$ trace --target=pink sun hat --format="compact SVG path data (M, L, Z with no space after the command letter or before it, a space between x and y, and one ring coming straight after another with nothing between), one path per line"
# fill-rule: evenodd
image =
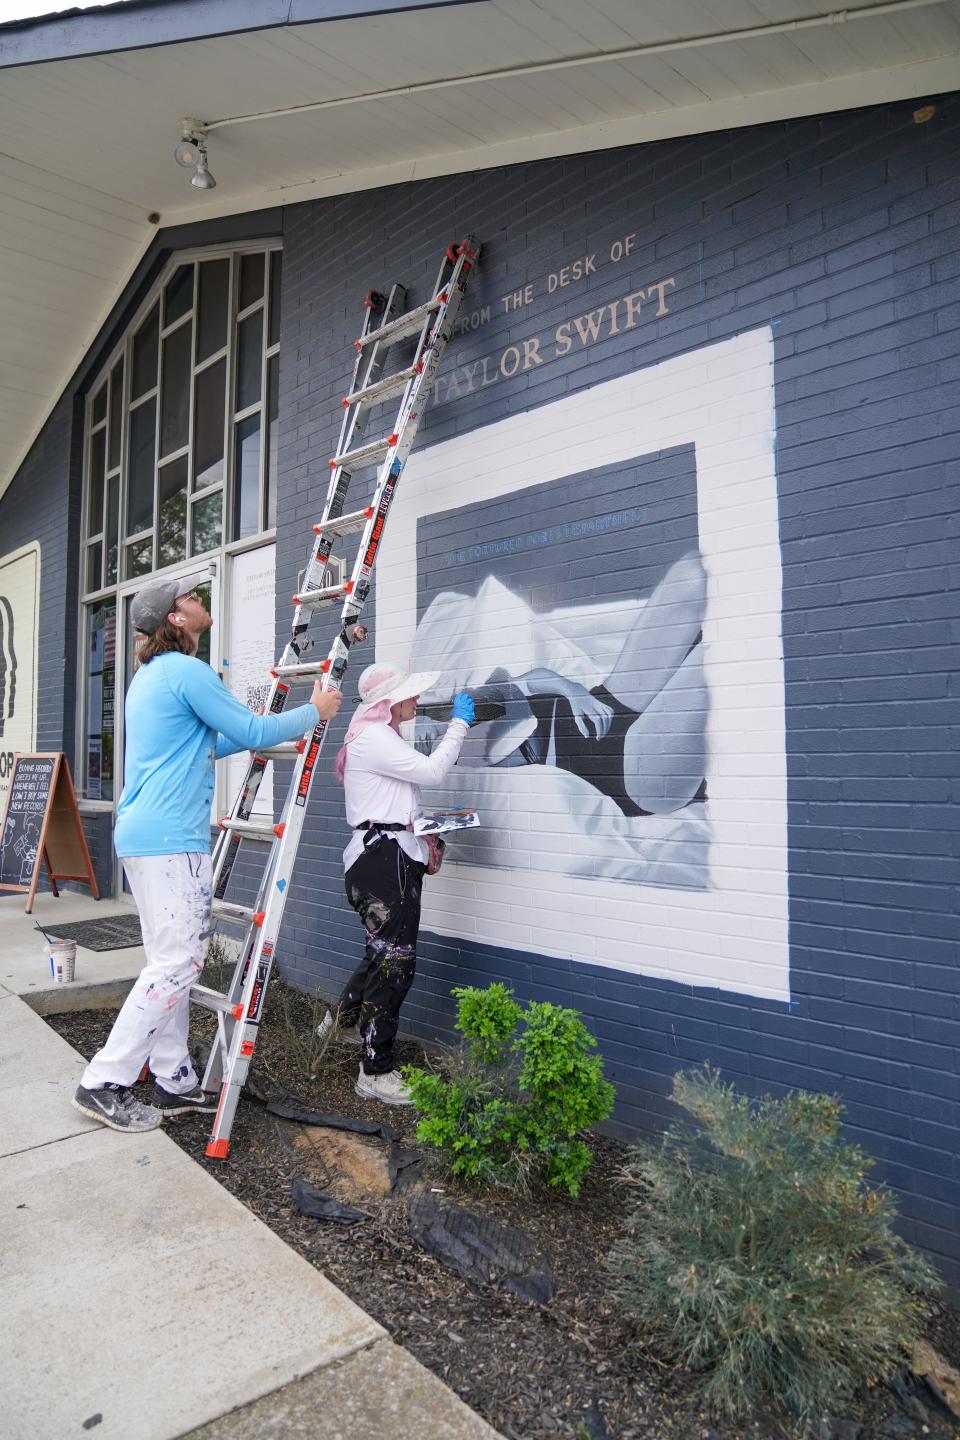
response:
M387 701L392 705L426 692L436 685L442 672L408 672L396 665L386 662L379 662L368 666L361 674L358 681L358 688L361 704L353 721L359 719L371 707Z
M408 672L401 667L388 662L377 662L367 667L359 676L358 687L361 703L351 720L336 762L337 777L342 784L346 757L346 747L368 724L390 724L392 706L427 691L437 684L442 672Z

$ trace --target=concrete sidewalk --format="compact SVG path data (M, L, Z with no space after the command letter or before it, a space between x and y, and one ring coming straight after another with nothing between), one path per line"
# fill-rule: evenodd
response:
M32 915L25 915L23 895L11 895L0 898L0 994L7 992L21 995L39 1013L45 1014L120 1003L144 964L144 953L141 946L101 952L78 948L75 980L67 985L52 985L46 959L44 935L35 926L45 927L60 922L70 923L136 912L131 899L103 899L96 901L88 894L63 891L58 899L48 892L36 895Z
M74 1111L69 1102L85 1063L36 1013L49 1003L62 1010L69 986L51 986L43 972L42 941L17 896L0 901L0 1351L0 1428L5 1440L61 1440L90 1433L102 1440L244 1440L265 1435L349 1440L417 1434L417 1440L494 1440L495 1432L405 1351L391 1343L384 1330L241 1205L161 1131L128 1137L106 1130ZM137 973L140 954L132 949L111 954L100 972L105 994ZM77 986L90 1005L91 979L103 957L80 949ZM70 895L58 917L87 919L92 901ZM115 913L116 902L100 902L100 914ZM89 909L73 915L78 899Z

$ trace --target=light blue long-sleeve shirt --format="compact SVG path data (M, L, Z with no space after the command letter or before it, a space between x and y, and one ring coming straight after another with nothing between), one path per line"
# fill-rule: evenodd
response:
M258 749L301 737L319 722L316 707L309 703L277 715L256 716L229 693L213 669L200 659L172 652L154 658L138 670L128 690L125 705L125 785L118 805L114 839L117 856L126 857L209 851L215 760L248 749Z

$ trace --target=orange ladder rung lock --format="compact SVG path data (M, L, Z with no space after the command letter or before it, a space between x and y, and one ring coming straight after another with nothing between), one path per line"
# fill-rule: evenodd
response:
M364 297L362 333L354 343L353 375L342 404L343 414L338 445L332 458L325 504L320 522L311 527L314 537L302 590L293 597L292 636L271 672L272 682L265 706L266 713L282 713L291 687L320 679L324 689L341 691L357 624L363 611L397 484L415 441L424 401L450 339L470 274L482 247L472 235L447 249L429 300L405 312L406 290L395 282L386 296L373 289ZM236 1107L251 1064L307 806L326 726L323 721L299 741L262 749L251 756L242 787L229 814L222 819L213 858L214 918L242 928L243 938L228 989L223 995L200 985L191 987L191 1000L216 1014L217 1031L202 1083L204 1090L221 1092L206 1153L208 1159L227 1159ZM225 898L240 848L255 844L266 857L254 906ZM265 766L278 760L292 761L292 771L279 822L253 813ZM323 662L303 659L313 643L307 636L313 612L340 604L340 627ZM321 584L336 540L351 533L361 536L349 581L334 585ZM399 395L397 421L376 441L361 442L369 413ZM357 510L344 508L353 475L373 472L372 495ZM395 344L411 342L415 351L407 366L384 376L384 359Z

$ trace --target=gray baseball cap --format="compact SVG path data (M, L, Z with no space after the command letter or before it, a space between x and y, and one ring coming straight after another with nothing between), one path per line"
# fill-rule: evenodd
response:
M148 635L155 633L170 612L175 610L177 600L201 585L210 583L210 572L198 572L188 576L171 579L157 579L150 582L137 592L131 603L130 614L132 623L137 630Z

